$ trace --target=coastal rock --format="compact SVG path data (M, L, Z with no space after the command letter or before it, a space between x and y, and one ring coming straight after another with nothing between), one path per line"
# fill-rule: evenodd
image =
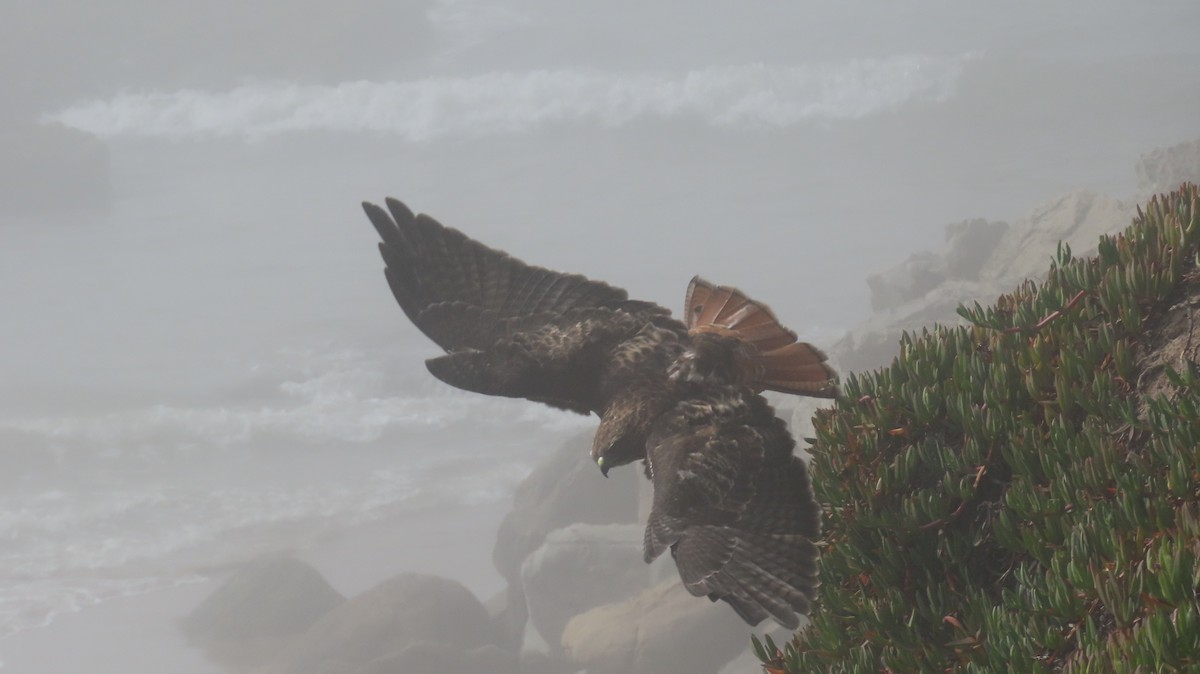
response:
M913 254L902 263L886 271L868 276L867 283L871 293L870 302L873 310L879 311L920 298L946 280L944 261L941 257L928 252Z
M266 663L331 610L345 601L313 567L294 559L274 559L255 562L239 570L181 622L181 628L187 637L202 647L212 660L236 669Z
M551 532L540 547L527 558L522 566L521 575L530 622L548 645L556 646L567 623L572 617L600 605L626 598L648 585L649 569L642 561L643 527L637 524L621 525L599 525L575 524Z
M592 435L588 433L569 441L539 464L517 488L512 509L501 523L493 552L493 563L502 576L512 584L518 582L521 566L527 556L540 546L549 532L574 523L601 524L621 524L635 522L637 514L637 481L641 472L632 467L612 471L608 479L604 478L589 457Z
M1010 228L1006 222L990 222L980 218L947 225L945 229L945 247L941 253L922 252L911 255L907 260L892 268L868 277L867 283L871 293L871 308L877 312L886 311L923 298L933 290L949 282L979 280L981 268L994 253L997 245Z
M593 609L572 619L562 634L561 644L569 660L579 669L586 669L589 674L717 674L728 661L742 653L746 646L748 628L727 605L692 596L676 579L647 589L626 600Z
M508 583L503 610L493 616L505 644L518 649L523 642L528 618L521 568L526 558L541 545L549 532L573 524L620 524L636 522L640 471L632 467L612 471L608 479L604 478L589 457L592 434L579 435L545 458L517 488L512 509L499 525L493 550L493 564Z
M886 365L899 354L899 340L904 331L917 332L936 323L956 323L961 320L956 311L960 304L978 299L995 298L1001 291L997 284L982 281L949 281L929 291L919 299L898 305L886 311L877 312L848 332L828 349L829 357L843 379L850 373L877 368Z
M522 653L526 629L528 622L528 615L523 587L518 583L506 585L502 592L503 600L492 603L489 607L489 613L497 634L502 645Z
M999 221L989 221L979 218L946 225L945 240L944 267L948 278L954 280L978 281L983 264L993 253L996 246L1009 229L1008 223Z
M894 268L868 278L874 312L868 320L851 330L829 349L829 355L842 375L887 365L899 352L899 339L904 331L917 332L936 323L959 324L958 306L976 301L987 304L1027 278L1039 278L1056 252L1060 240L1070 245L1075 255L1093 254L1099 235L1119 231L1130 223L1135 209L1122 201L1079 189L1043 204L1028 216L1012 224L975 219L947 225L944 250L937 253L928 252L915 255Z
M507 585L491 598L483 603L489 615L499 645L515 652L521 652L521 641L527 618L524 602L524 596L520 587Z
M1168 191L1177 188L1181 183L1200 181L1200 139L1178 144L1168 148L1160 148L1143 155L1135 166L1139 189L1148 192Z
M405 649L412 645L426 643L451 645L457 650L466 652L495 643L496 639L486 609L465 587L453 580L416 573L404 573L386 581L352 598L325 615L310 628L295 647L285 652L265 670L269 674L338 674L361 671L377 661L401 658ZM433 657L427 648L409 656L423 662Z
M1076 190L1049 201L1038 207L1028 216L1015 223L998 242L979 272L982 280L988 282L996 291L988 301L1026 279L1042 277L1060 241L1069 244L1076 256L1094 254L1099 236L1122 230L1129 225L1135 212L1136 205L1086 190Z

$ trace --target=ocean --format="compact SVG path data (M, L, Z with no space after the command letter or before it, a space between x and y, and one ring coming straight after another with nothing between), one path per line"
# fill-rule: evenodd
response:
M247 81L224 89L127 87L44 111L41 119L93 133L110 148L114 202L109 212L0 221L0 638L18 635L110 599L201 580L259 554L303 549L344 528L438 505L506 504L514 487L542 456L596 421L526 403L464 394L434 382L420 361L438 354L393 305L359 201L396 196L481 240L532 262L603 279L676 310L692 274L740 287L770 305L807 340L828 343L867 314L865 275L940 244L943 225L966 218L1012 219L1065 190L1083 187L1124 197L1134 191L1133 163L1141 152L1199 136L1195 40L1183 39L1198 23L1194 3L994 3L968 8L950 2L747 5L734 9L680 4L442 1L428 10L439 41L428 56L345 82Z

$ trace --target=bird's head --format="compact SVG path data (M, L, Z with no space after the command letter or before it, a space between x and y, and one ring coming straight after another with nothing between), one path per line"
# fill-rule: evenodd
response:
M622 432L623 429L614 429L611 424L607 429L603 420L594 439L591 451L591 457L606 478L612 468L634 462L645 457L645 436L637 437L635 433Z
M625 397L610 406L604 413L594 438L590 456L606 477L610 469L645 458L647 441L653 422L662 411L662 406L651 400L640 397Z

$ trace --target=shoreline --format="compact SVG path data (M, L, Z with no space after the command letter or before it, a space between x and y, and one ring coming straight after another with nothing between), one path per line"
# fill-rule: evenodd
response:
M406 511L334 532L309 548L293 552L293 556L315 567L336 590L348 598L400 573L413 572L442 576L460 582L483 602L504 588L505 582L492 564L491 554L500 522L511 508L511 497L500 502L480 505L458 505Z
M205 580L103 601L73 613L56 616L49 625L22 631L0 640L0 673L61 674L66 671L93 674L224 674L228 671L208 660L202 650L188 642L176 625L221 586L229 572L213 572ZM462 583L483 602L504 588L504 582L491 564L491 552L499 522L511 507L507 501L477 506L458 506L402 512L331 533L307 547L290 554L316 568L336 590L349 598L399 573L414 572L443 576Z

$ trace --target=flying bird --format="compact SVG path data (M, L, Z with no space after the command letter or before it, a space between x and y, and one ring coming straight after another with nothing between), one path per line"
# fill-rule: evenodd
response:
M431 374L454 387L483 394L528 399L566 410L600 416L590 455L605 476L612 468L641 460L655 492L643 540L646 563L670 549L683 584L692 594L726 602L753 626L768 617L793 630L808 612L817 588L816 539L820 531L820 509L815 501L804 462L793 454L794 440L761 394L765 390L819 397L836 396L835 375L823 353L780 324L769 308L734 289L694 278L687 289L682 322L658 304L630 299L626 291L600 282L531 265L482 244L389 197L385 209L364 201L364 210L380 236L387 281L397 302L414 325L446 352L425 362Z

